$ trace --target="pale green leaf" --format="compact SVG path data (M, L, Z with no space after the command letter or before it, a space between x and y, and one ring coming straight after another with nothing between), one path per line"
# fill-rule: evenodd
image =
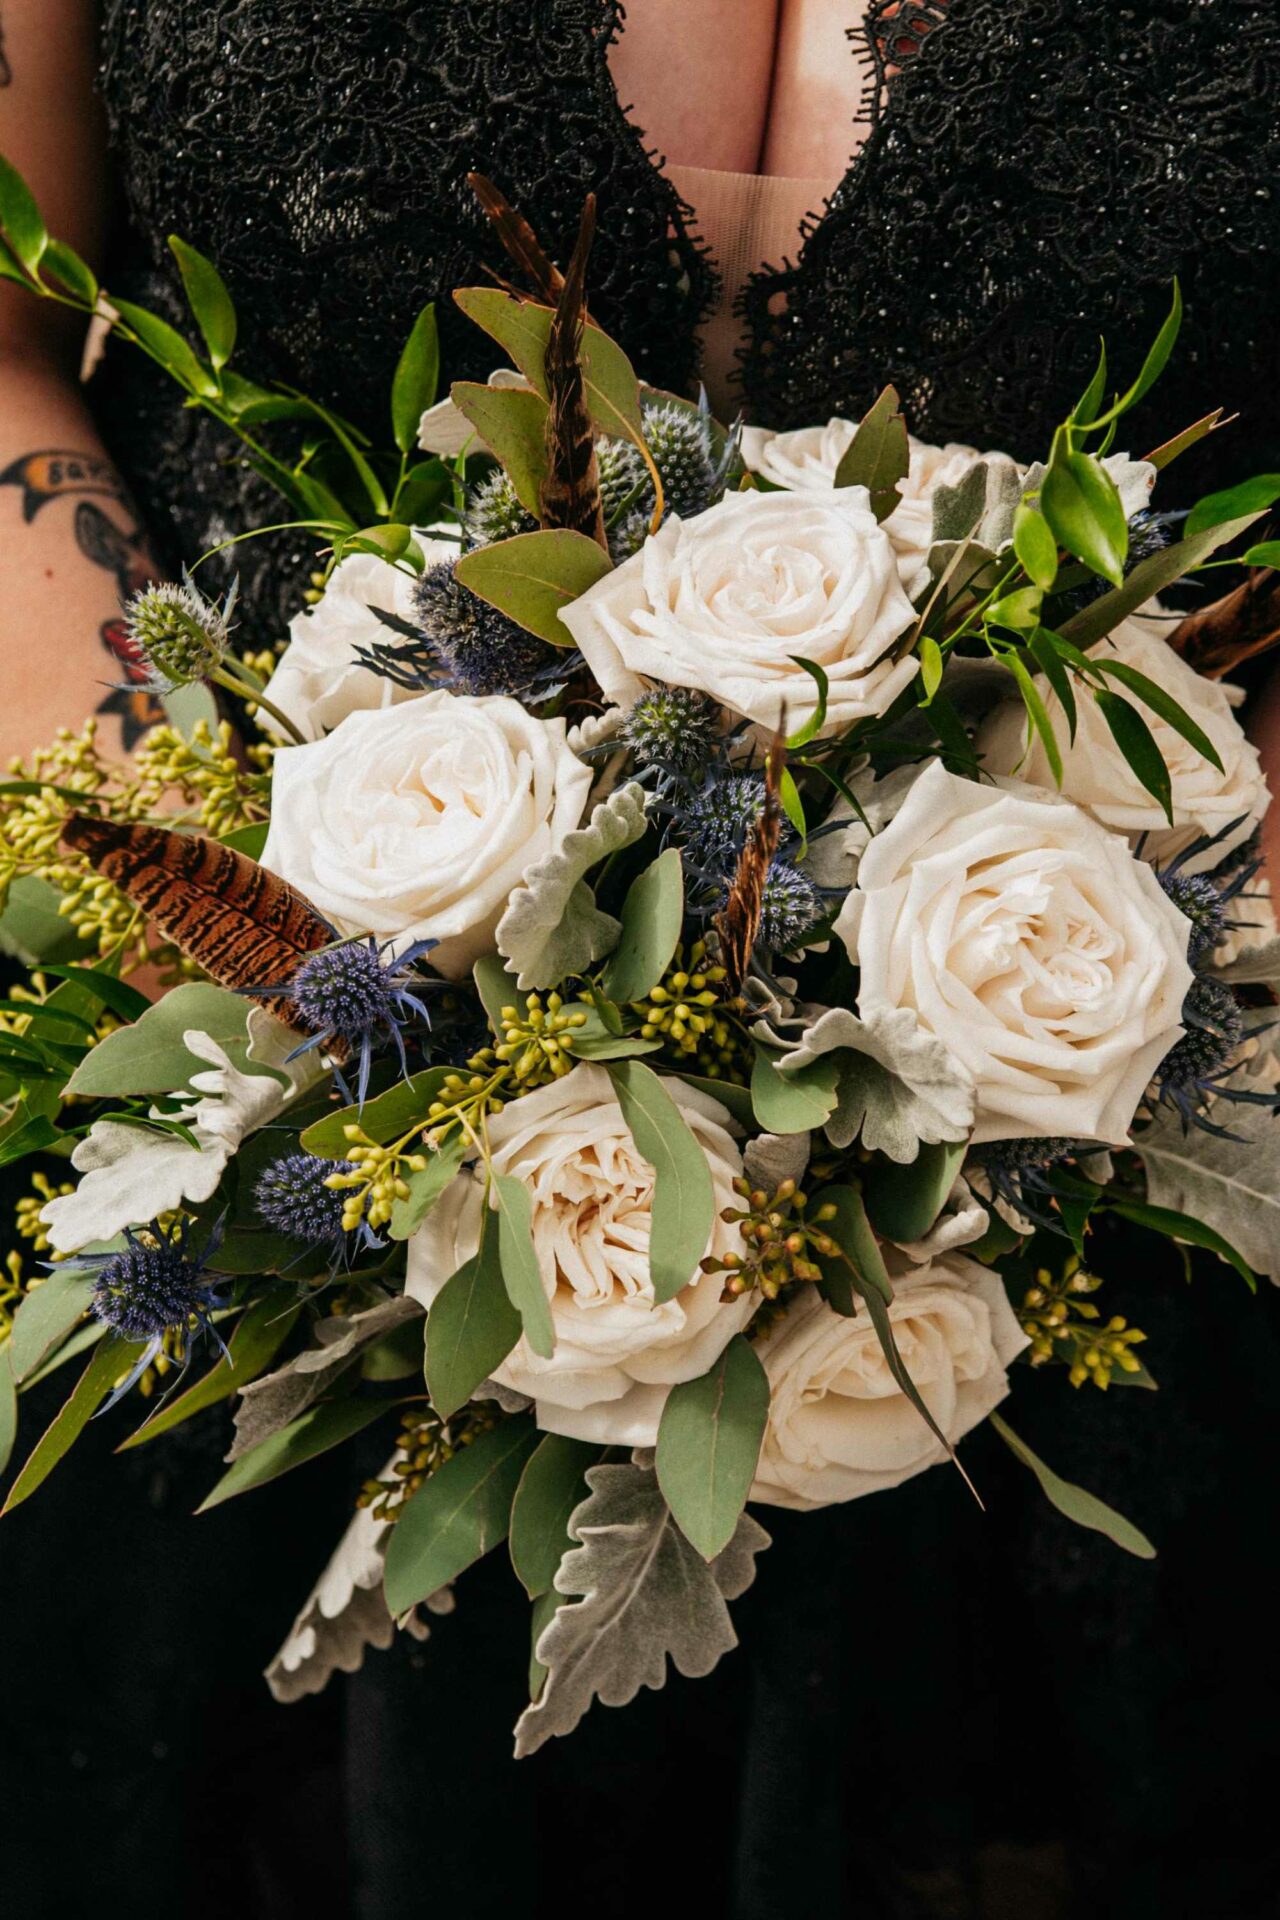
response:
M806 1133L824 1127L835 1107L839 1062L832 1056L822 1057L805 1066L784 1073L768 1051L757 1042L754 1046L754 1060L751 1079L751 1097L755 1119L766 1132L780 1135Z
M543 1437L525 1465L512 1505L509 1544L512 1566L531 1600L550 1590L562 1559L573 1544L568 1528L571 1515L590 1494L585 1471L600 1460L600 1445L551 1434Z
M559 648L573 647L573 638L558 616L612 569L607 552L586 534L561 528L524 533L470 551L456 563L455 578L525 629Z
M1048 1499L1066 1517L1079 1525L1102 1533L1127 1552L1144 1559L1153 1559L1157 1551L1144 1534L1120 1514L1084 1489L1058 1476L1013 1432L997 1413L988 1415L992 1426L1016 1457L1034 1473Z
M250 1450L240 1454L196 1510L206 1512L231 1498L269 1482L342 1443L393 1409L394 1400L353 1396L318 1404Z
M682 857L678 849L668 848L634 880L623 905L618 944L606 968L602 983L605 994L616 1003L640 1002L662 979L674 955L682 927L684 900Z
M540 1438L530 1417L509 1418L477 1437L445 1463L409 1497L390 1536L386 1556L385 1593L389 1611L398 1618L454 1579L507 1536L513 1499L525 1465Z
M491 1213L484 1223L479 1250L449 1278L429 1308L426 1332L425 1379L431 1403L442 1418L448 1419L471 1398L477 1387L504 1361L521 1336L521 1318L509 1299L499 1260L496 1224Z
M550 1359L555 1350L555 1329L532 1234L532 1203L529 1190L522 1180L512 1175L493 1175L490 1188L497 1216L499 1264L509 1299L520 1316L525 1339L535 1354Z
M460 1129L448 1136L439 1148L430 1154L426 1168L407 1174L408 1198L395 1200L388 1234L394 1240L405 1240L417 1230L458 1172L468 1149L466 1137Z
M671 1387L662 1413L655 1459L658 1482L680 1530L706 1561L712 1561L731 1541L751 1489L771 1401L768 1377L749 1340L737 1333L705 1375Z
M657 1303L674 1298L690 1282L707 1247L714 1218L714 1191L706 1155L658 1075L637 1059L612 1062L606 1067L638 1152L655 1170L650 1247L650 1274Z

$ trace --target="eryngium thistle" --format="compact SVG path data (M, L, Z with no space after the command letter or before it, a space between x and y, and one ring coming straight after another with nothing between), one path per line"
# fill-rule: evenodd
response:
M207 1312L209 1292L202 1259L189 1254L182 1239L150 1229L146 1240L130 1234L125 1247L105 1261L96 1272L91 1303L98 1319L129 1342L156 1341L174 1329L185 1335L192 1317L203 1318Z
M1162 889L1190 923L1187 958L1194 967L1223 940L1227 928L1226 901L1214 879L1208 874L1184 872L1174 867L1157 874Z
M146 684L161 692L170 691L203 679L220 664L228 648L235 587L231 589L224 608L204 597L187 576L181 584L156 583L139 590L127 603L123 611L124 642L121 650L128 664L141 670L133 684Z
M713 756L719 734L718 707L699 691L677 687L658 687L642 695L634 704L622 725L621 735L640 767L695 775Z
M465 530L468 546L481 546L535 530L537 523L520 502L510 478L502 468L496 468L480 480L468 498L465 515Z
M468 695L515 694L553 657L553 650L456 580L452 561L443 561L427 569L413 590L416 617L450 683Z
M723 876L731 871L745 843L746 836L765 806L765 783L760 773L713 770L701 788L686 802L680 804L678 816L690 859L695 866Z
M1204 1096L1213 1090L1216 1080L1228 1069L1247 1036L1243 1013L1229 985L1209 975L1196 975L1183 1004L1182 1021L1187 1030L1161 1063L1155 1078L1161 1095L1184 1112L1200 1104Z
M331 1175L355 1172L354 1163L346 1160L322 1160L302 1150L280 1156L263 1171L255 1185L254 1196L258 1213L273 1229L310 1247L336 1244L343 1240L344 1195L324 1185Z
M395 1009L393 972L384 967L376 946L357 940L322 949L304 960L290 981L289 994L310 1032L339 1037L348 1044L354 1044L375 1027L391 1020Z
M769 867L764 881L758 939L763 946L775 951L789 951L798 946L822 919L824 911L822 896L814 882L801 870L784 857L775 857Z
M703 511L710 502L716 476L712 458L709 420L703 415L671 402L652 403L642 409L642 426L645 440L662 480L668 509L685 519Z

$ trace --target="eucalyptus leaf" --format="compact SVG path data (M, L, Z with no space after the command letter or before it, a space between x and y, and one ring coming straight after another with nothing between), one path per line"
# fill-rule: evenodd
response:
M120 1097L173 1092L188 1087L191 1074L208 1066L186 1050L182 1036L188 1030L199 1030L218 1042L238 1069L252 1073L254 1065L248 1058L248 1016L251 1004L242 996L200 981L174 987L133 1023L108 1035L89 1053L67 1083L67 1093L91 1097Z
M606 1067L638 1152L655 1170L649 1262L656 1304L674 1298L690 1281L707 1249L714 1218L714 1190L706 1155L658 1075L637 1059L612 1062Z
M823 1056L802 1067L784 1073L767 1050L756 1041L751 1080L751 1096L755 1119L766 1132L780 1135L807 1133L823 1127L836 1107L839 1062L834 1055Z
M605 550L585 534L564 528L524 533L474 549L460 558L454 569L457 580L526 630L557 647L570 648L575 642L558 615L611 570L611 562Z
M993 1412L989 1416L990 1423L1017 1459L1034 1473L1048 1499L1066 1517L1079 1525L1102 1533L1127 1552L1144 1559L1153 1559L1157 1551L1144 1534L1120 1514L1084 1489L1059 1477L1013 1432L999 1415Z
M683 866L679 849L669 847L633 881L623 905L618 943L603 976L602 989L611 1000L618 1004L643 1001L654 986L658 985L671 962L682 930L684 903Z
M58 913L58 908L62 895L48 882L33 874L16 876L10 884L0 917L0 950L31 968L50 961L74 961L82 956L83 946L69 920Z
M391 1410L396 1403L385 1398L348 1397L321 1402L247 1452L241 1453L196 1510L206 1512L233 1497L270 1482L349 1439Z
M8 1346L9 1365L14 1382L20 1386L36 1371L90 1309L93 1291L93 1276L83 1269L63 1265L51 1272L43 1282L25 1295L16 1313Z
M570 1517L589 1495L586 1470L600 1461L601 1446L551 1433L543 1437L526 1462L512 1505L509 1544L512 1566L531 1600L551 1590L562 1559L574 1544L568 1530Z
M389 1231L392 1240L407 1240L418 1228L457 1174L468 1151L468 1143L464 1134L459 1130L446 1138L442 1145L430 1154L426 1168L408 1174L406 1183L409 1188L408 1198L394 1201Z
M412 1494L403 1507L387 1546L385 1588L388 1609L397 1618L450 1582L507 1536L515 1493L527 1461L538 1443L539 1435L528 1415L505 1419L452 1456Z
M707 1562L713 1561L732 1539L753 1483L771 1400L768 1377L749 1340L737 1333L705 1375L673 1386L665 1402L658 1434L655 1462L658 1482L681 1532Z
M907 477L910 463L910 448L907 427L896 390L890 385L885 387L859 424L834 476L834 487L866 486L870 495L872 509L878 522L886 520L900 502L900 483Z
M71 1393L31 1453L11 1487L3 1510L6 1514L33 1494L72 1446L96 1410L121 1377L126 1376L144 1349L142 1345L123 1342L115 1333L107 1333L94 1348L90 1360Z
M594 865L642 837L647 825L643 789L629 782L598 803L583 826L567 834L555 850L533 865L512 893L496 932L497 949L515 971L521 990L558 985L568 975L584 971L613 947L620 931L618 921L598 909L583 877Z
M505 968L500 957L494 954L484 956L476 962L473 972L475 984L494 1034L501 1039L504 1029L504 1008L519 1008L519 989L515 975Z
M425 1121L431 1104L437 1099L452 1068L436 1065L413 1075L406 1081L398 1081L383 1093L366 1102L362 1110L356 1103L331 1112L305 1129L300 1138L302 1149L323 1158L345 1158L351 1144L345 1132L348 1125L358 1125L370 1140L382 1144L396 1139L408 1131L415 1121Z
M0 1347L0 1476L4 1473L8 1465L16 1438L18 1426L18 1397L10 1366L10 1357L6 1348Z
M524 388L502 388L474 382L454 382L451 391L455 406L474 427L480 439L500 461L522 506L536 519L540 518L542 490L548 477L546 438L548 407L541 395Z
M543 400L549 397L546 364L553 315L551 309L491 288L467 288L454 293L457 306L501 344ZM643 438L638 380L628 358L616 342L590 323L583 328L579 351L587 406L598 433L639 442Z
M427 1312L425 1379L432 1406L443 1419L450 1419L507 1357L521 1336L522 1321L509 1297L499 1262L497 1224L491 1213L484 1220L479 1250L445 1282Z
M532 1234L532 1202L528 1187L516 1176L494 1174L489 1186L497 1216L499 1265L510 1302L520 1315L524 1336L533 1352L548 1360L555 1351L555 1329Z
M865 1207L873 1228L882 1237L902 1246L921 1240L930 1232L943 1210L967 1151L966 1141L923 1145L915 1160L907 1164L891 1163L868 1172L864 1190Z
M709 1567L676 1527L651 1468L629 1465L597 1465L586 1472L591 1493L570 1519L570 1534L579 1544L562 1560L553 1589L578 1603L559 1608L536 1642L536 1659L548 1672L538 1698L522 1715L516 1730L516 1757L535 1752L549 1737L570 1733L596 1698L609 1707L625 1705L645 1686L657 1689L665 1684L668 1660L687 1677L704 1677L737 1642L726 1603L742 1594L754 1579L756 1558L770 1538L749 1514L743 1514L730 1543Z

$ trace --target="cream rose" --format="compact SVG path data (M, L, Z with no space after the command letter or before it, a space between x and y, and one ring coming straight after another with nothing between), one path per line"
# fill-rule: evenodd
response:
M670 1385L701 1376L753 1314L754 1295L722 1305L720 1278L697 1271L674 1299L655 1305L648 1271L654 1172L635 1147L605 1069L586 1064L509 1106L488 1124L494 1169L518 1178L531 1194L533 1240L555 1328L555 1351L549 1359L534 1354L523 1337L493 1379L535 1399L538 1425L550 1431L618 1445L652 1445ZM447 1278L477 1250L483 1201L483 1182L476 1175L455 1180L409 1245L406 1290L428 1308ZM719 1220L720 1210L737 1204L731 1184L743 1166L724 1108L673 1078L663 1082L705 1152L714 1185L716 1215L707 1251L722 1257L735 1242L733 1227Z
M355 553L338 563L314 609L296 615L290 623L290 640L266 686L267 697L291 719L308 740L319 739L354 711L387 707L419 697L359 662L357 650L396 640L395 633L377 618L376 608L411 621L413 578L377 555ZM457 557L457 545L417 534L428 565ZM274 732L280 731L264 712L264 724Z
M902 586L911 595L918 593L928 577L928 556L932 541L934 492L940 487L957 485L984 454L962 442L936 446L913 438L909 437L909 470L899 485L900 503L882 524L894 547ZM778 433L758 428L744 428L742 445L745 464L779 487L802 492L829 490L834 486L836 471L853 438L857 423L834 416L825 426Z
M1136 615L1123 622L1094 652L1094 659L1113 659L1138 670L1172 696L1210 739L1222 763L1221 772L1166 721L1116 683L1115 690L1136 702L1170 772L1174 819L1171 827L1161 807L1139 782L1119 750L1096 703L1080 689L1076 737L1072 744L1064 715L1046 680L1036 680L1062 746L1064 776L1062 791L1106 827L1125 835L1146 859L1162 865L1202 836L1210 838L1231 827L1214 846L1185 860L1189 872L1211 868L1248 838L1271 804L1258 753L1234 716L1229 690L1197 674L1168 646L1169 620ZM1019 700L998 708L979 732L977 745L987 768L997 774L1014 773L1036 786L1051 788L1054 780L1038 735L1027 751L1025 708Z
M353 713L324 740L279 751L274 762L271 823L262 863L298 888L343 933L363 932L405 943L428 936L439 940L431 963L449 977L461 977L494 943L494 932L510 895L533 865L554 851L581 820L592 775L567 745L564 720L538 720L508 696L465 698L440 690L393 708Z
M1065 1136L1119 1144L1126 1140L1136 1106L1156 1066L1181 1034L1180 1009L1192 975L1186 959L1189 925L1146 866L1074 805L1010 780L991 788L954 776L934 761L914 783L894 819L867 846L834 928L860 970L859 1012L909 1007L973 1078L977 1116L974 1139Z
M861 717L883 713L919 670L914 656L894 661L889 652L915 616L898 578L893 548L871 513L865 488L822 495L738 493L686 522L673 515L636 555L606 576L560 614L603 689L616 703L630 705L651 681L697 689L770 732L785 705L790 724L799 725L816 710L816 682L794 659L798 655L821 664L831 683L824 732L839 732Z
M792 1508L812 1509L893 1487L948 1456L891 1374L865 1308L854 1319L837 1315L814 1290L803 1295L756 1348L771 1385L770 1409L751 1499ZM959 1255L948 1255L897 1279L889 1316L903 1364L941 1431L953 1445L991 1412L1008 1392L1006 1366L1027 1343L997 1274Z

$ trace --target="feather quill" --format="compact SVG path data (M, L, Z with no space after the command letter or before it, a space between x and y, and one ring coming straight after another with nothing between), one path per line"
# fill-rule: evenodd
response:
M548 408L545 431L547 470L539 495L541 525L545 528L567 528L587 535L608 551L593 425L588 407L581 351L585 316L585 277L595 226L595 196L589 194L585 200L578 236L552 320L545 361L548 390Z
M766 761L764 806L747 835L723 909L715 917L714 926L719 937L720 955L731 994L740 994L746 978L761 919L766 878L780 841L782 816L780 789L786 755L784 715L770 744Z

